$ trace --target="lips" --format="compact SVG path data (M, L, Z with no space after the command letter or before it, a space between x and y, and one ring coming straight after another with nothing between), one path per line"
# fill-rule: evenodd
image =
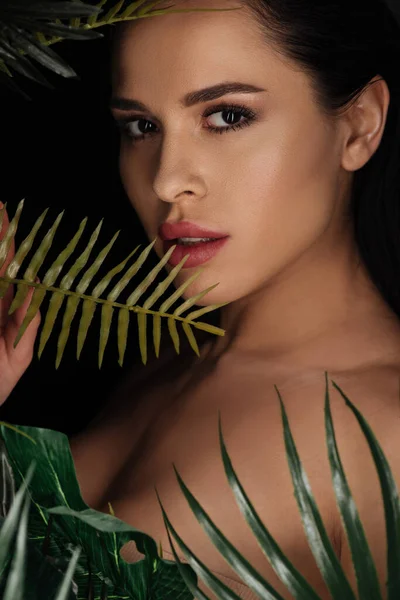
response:
M175 240L182 237L205 238L214 238L219 239L229 237L229 234L213 230L210 230L187 221L183 221L175 224L164 222L159 228L159 235L162 240Z

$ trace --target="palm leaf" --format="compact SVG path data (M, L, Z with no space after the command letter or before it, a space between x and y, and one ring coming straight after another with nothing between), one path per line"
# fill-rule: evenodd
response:
M24 583L26 571L26 557L27 535L28 522L30 503L30 497L27 493L21 513L18 529L16 543L16 551L13 558L4 593L3 600L23 600L24 588Z
M67 600L70 592L71 584L79 557L81 553L81 549L77 547L74 551L69 564L63 580L60 585L58 592L54 600Z
M15 481L12 469L7 456L4 442L0 437L0 458L1 462L0 483L1 502L0 509L0 516L4 518L6 517L15 498Z
M74 552L67 570L62 579L60 573L34 545L32 541L28 539L28 525L31 500L29 492L29 487L36 465L32 464L16 496L14 492L14 478L12 474L13 488L13 495L10 503L9 492L5 484L4 473L9 480L9 470L12 471L8 458L4 441L0 436L2 463L7 465L7 470L2 470L2 495L1 500L2 506L7 505L7 509L0 519L0 595L3 600L23 600L28 592L29 598L37 597L31 588L40 589L43 597L50 598L46 593L53 592L58 586L57 595L50 595L55 600L68 600L72 599L71 587L73 577L77 560L81 551L78 547ZM2 577L11 557L10 548L12 541L16 536L16 542L13 556L6 580ZM13 430L35 442L31 437L9 424L2 423L6 428Z
M29 3L24 0L2 0L0 7L0 80L12 90L21 94L30 101L29 96L19 88L15 82L7 80L13 77L11 69L50 89L55 89L37 68L31 63L30 58L50 70L66 78L78 77L74 70L53 51L48 46L65 39L76 40L86 40L102 38L104 34L94 31L95 28L131 20L176 12L213 11L237 10L241 8L213 9L197 8L168 10L169 7L159 10L151 10L163 0L152 1L142 0L131 2L120 0L113 4L106 0L101 0L97 5L85 4L79 0L65 1L37 0ZM67 25L61 20L68 20Z
M9 550L18 527L22 505L28 495L28 485L32 479L35 467L34 462L30 467L27 473L26 478L16 494L14 500L0 531L0 579L7 566L9 559Z
M354 414L360 426L369 446L374 463L377 470L381 489L385 515L387 546L387 589L388 591L387 600L394 600L400 597L400 572L399 568L400 560L400 500L397 486L388 462L378 441L369 425L358 409L352 404L350 400L344 393L336 383L332 381L333 385L337 389L344 399L347 405ZM357 559L354 554L352 543L349 538L352 532L350 532L346 524L346 530L352 554L353 562ZM356 569L358 584L360 590L360 578L365 576L364 570L362 573Z
M278 390L274 385L280 401L286 453L296 498L307 537L316 562L334 600L355 597L351 587L333 550L313 497L307 476L302 466L291 432L284 405ZM327 373L325 372L326 385L325 406L325 418L326 440L334 490L342 521L345 527L357 580L359 598L382 600L377 573L354 500L351 494L337 448L330 407ZM400 596L400 573L398 567L400 560L400 501L396 483L387 460L377 440L365 419L336 383L332 382L355 415L366 438L379 476L384 506L387 540L388 600L397 600ZM274 539L259 518L234 470L224 442L219 413L219 434L221 453L227 478L241 512L255 535L263 552L276 573L294 597L304 600L320 598L282 552ZM179 485L194 515L224 558L252 590L264 599L280 597L255 571L222 534L184 483L174 465ZM188 562L207 585L223 600L237 598L236 594L226 588L189 549L173 527L166 513L156 490L168 536L178 568L190 591L202 600L209 600L185 575L171 539L170 532L178 543Z
M175 291L161 306L159 310L154 310L154 303L162 296L181 270L188 257L187 254L181 261L156 288L143 305L137 303L166 264L175 247L171 248L153 269L143 279L129 296L125 304L118 301L121 294L145 262L156 240L147 246L135 261L116 282L105 298L99 298L118 273L122 271L139 246L123 261L107 273L95 287L92 293L87 293L88 288L111 249L119 233L115 234L111 240L89 264L89 260L100 233L102 220L91 236L86 246L59 282L57 280L65 267L66 260L72 256L85 228L87 219L82 221L74 237L59 254L43 276L39 276L39 271L51 247L64 211L60 213L40 243L26 267L22 275L18 277L21 268L26 262L47 213L47 208L36 221L32 229L17 250L13 259L0 279L0 299L4 296L9 286L15 283L17 291L9 310L9 315L22 305L28 293L29 287L35 288L24 318L14 342L16 346L39 309L46 295L50 295L49 305L41 332L39 348L39 359L54 328L54 324L65 299L67 300L57 344L56 369L60 364L75 316L80 305L83 305L78 332L77 355L78 359L97 305L101 306L101 320L99 354L99 368L102 363L105 349L108 342L113 313L118 311L118 338L119 362L122 366L127 342L130 312L137 313L139 340L142 362L147 363L147 318L152 319L154 348L158 358L161 335L161 318L167 319L169 330L177 353L179 353L179 337L177 324L182 323L183 330L196 354L200 355L192 327L219 335L224 335L224 330L214 326L194 319L221 307L227 303L211 305L188 313L185 317L180 316L219 284L216 284L187 300L172 312L168 312L169 307L180 298L188 286L203 272L201 268ZM24 202L21 200L0 244L0 269L4 264L16 233ZM3 218L4 207L0 212L0 225ZM73 284L79 275L80 279L73 290Z

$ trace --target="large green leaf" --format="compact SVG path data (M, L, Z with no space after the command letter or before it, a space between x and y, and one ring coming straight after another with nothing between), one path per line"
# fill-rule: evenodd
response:
M17 486L21 486L33 456L36 463L36 469L29 487L32 502L29 521L29 538L34 545L53 559L53 563L65 573L70 557L70 552L77 547L83 549L78 561L74 579L79 589L78 599L87 600L90 587L93 593L93 600L100 600L103 583L107 586L110 598L146 600L150 591L158 597L171 598L178 589L180 600L191 600L192 596L183 583L178 567L170 561L165 561L158 556L156 543L150 536L115 517L93 510L84 503L80 493L67 436L52 430L22 426L18 426L17 431L2 425L0 430L14 474ZM132 564L126 563L119 555L120 548L130 540L134 540L139 551L145 555L142 561ZM31 439L20 434L27 434ZM186 571L191 570L187 565Z
M56 600L56 595L64 578L64 573L52 563L50 558L45 556L29 538L26 542L26 561L25 565L26 573L21 573L21 571L17 571L24 585L23 594L23 600ZM0 579L0 598L5 599L4 595L9 573L9 568ZM73 591L73 587L69 582L64 600L76 600L77 596ZM1 542L1 530L4 525L5 519L0 516L0 544Z

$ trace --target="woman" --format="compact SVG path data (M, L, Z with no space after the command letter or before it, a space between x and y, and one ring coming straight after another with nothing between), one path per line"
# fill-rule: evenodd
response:
M204 338L200 359L191 350L178 357L173 349L133 373L88 428L70 442L83 497L91 507L108 512L108 501L118 516L162 543L164 557L173 559L154 486L173 525L195 555L242 598L256 597L224 560L199 525L178 486L172 463L219 529L284 598L292 597L264 556L240 512L225 477L218 442L218 413L220 409L225 442L239 477L259 515L289 559L324 600L330 596L310 550L299 513L286 460L279 404L274 383L282 394L296 444L332 544L355 592L357 587L349 550L336 505L326 449L323 409L325 386L324 370L341 387L368 420L389 459L396 481L400 481L398 413L400 342L399 258L397 208L400 199L399 174L399 27L385 4L379 1L349 0L236 0L178 0L176 8L239 8L231 11L173 13L120 25L113 50L111 111L121 131L120 172L127 196L138 214L159 258L169 246L162 238L225 237L218 245L200 241L200 250L179 244L173 258L190 257L174 283L178 288L202 265L203 273L185 290L185 299L219 282L198 304L229 303L220 311L225 337ZM382 503L375 470L361 431L330 382L332 411L340 454L362 520L385 597L386 552ZM1 396L3 402L29 363L40 317L33 321L15 352L10 345L28 303L13 318L3 317ZM142 558L132 542L120 552L131 563ZM207 230L202 232L168 227L187 221ZM211 598L216 598L200 580L198 585Z

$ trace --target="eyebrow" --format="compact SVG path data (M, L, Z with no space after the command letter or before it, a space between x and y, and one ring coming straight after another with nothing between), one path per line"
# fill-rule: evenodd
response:
M180 101L180 105L185 108L190 107L196 104L217 99L227 94L242 93L249 93L266 92L267 90L251 84L247 84L239 82L225 82L187 93ZM116 109L124 111L135 110L140 110L145 112L148 110L146 106L138 100L119 97L112 97L110 104L110 109Z

